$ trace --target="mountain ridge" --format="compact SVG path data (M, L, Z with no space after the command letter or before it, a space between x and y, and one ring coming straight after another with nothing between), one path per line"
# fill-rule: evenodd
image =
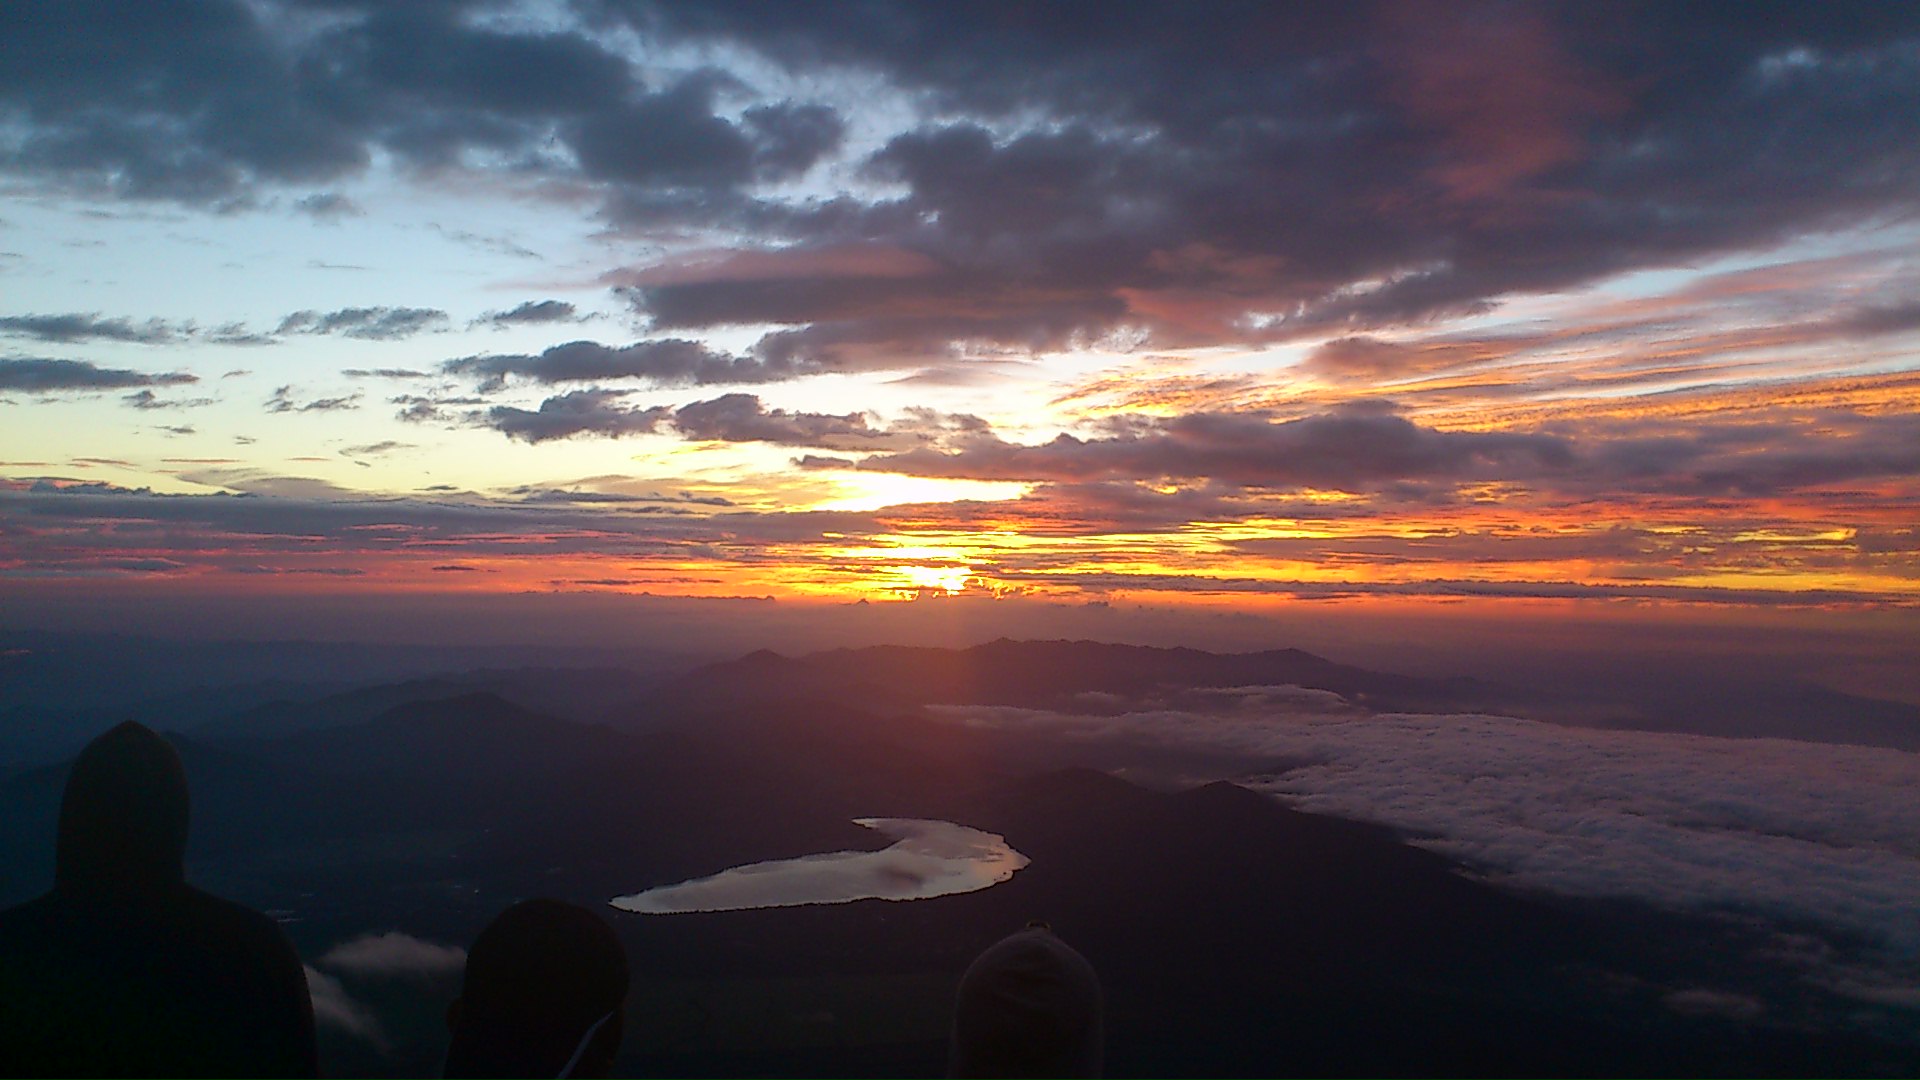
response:
M1398 711L1463 711L1491 706L1502 697L1502 689L1468 677L1437 679L1380 672L1342 664L1295 648L1223 654L1182 647L1168 648L1078 640L1019 641L1002 638L962 649L926 646L886 645L833 649L792 657L766 650L696 669L659 686L661 698L675 708L686 710L821 693L864 702L883 712L934 704L1006 705L1074 712L1098 711L1148 698L1156 692L1259 686L1294 686L1331 692L1358 705ZM1112 695L1115 700L1100 702L1091 695Z

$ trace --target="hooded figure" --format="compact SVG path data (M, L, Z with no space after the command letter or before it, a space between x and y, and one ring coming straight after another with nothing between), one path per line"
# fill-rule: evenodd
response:
M34 901L0 913L0 1074L55 1076L315 1076L316 1068L313 1014L301 962L277 924L256 912L194 889L183 880L189 804L184 768L172 746L144 726L129 721L94 739L74 762L64 792L57 834L55 888Z
M605 919L586 909L554 899L532 899L511 906L481 931L468 955L460 997L450 1006L447 1017L452 1038L443 1074L448 1077L604 1077L610 1074L623 1035L623 1009L629 986L629 970L623 946Z
M1102 990L1096 973L1084 957L1056 937L1044 924L1030 924L1028 928L999 941L975 959L961 980L954 1016L949 1075L956 1077L1098 1077L1102 1072L1104 1043Z

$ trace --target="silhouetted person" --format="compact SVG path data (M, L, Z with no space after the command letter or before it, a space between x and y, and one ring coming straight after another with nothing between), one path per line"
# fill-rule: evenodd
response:
M630 981L624 948L606 921L589 910L554 899L534 899L511 906L482 930L469 953L460 996L447 1011L452 1038L444 1073L448 1077L608 1077L622 1039L624 1004Z
M0 1071L10 1075L75 1076L315 1076L314 1017L301 962L280 928L264 915L190 887L183 881L190 801L182 763L171 745L140 724L124 723L97 738L76 758L65 788L57 834L55 887L49 894L0 914Z
M970 966L962 978L955 1007L949 1075L956 1077L1096 1077L1102 1074L1104 1044L1102 991L1097 975L1084 957L1056 937L1044 923L1037 922L989 947Z

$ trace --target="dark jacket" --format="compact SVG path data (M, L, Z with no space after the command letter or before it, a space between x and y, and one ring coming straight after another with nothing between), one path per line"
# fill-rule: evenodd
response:
M183 768L171 746L139 724L123 724L95 740L74 763L61 808L55 889L34 901L0 913L0 1074L54 1076L315 1076L314 1017L300 959L279 927L264 915L190 887L183 879L189 798Z

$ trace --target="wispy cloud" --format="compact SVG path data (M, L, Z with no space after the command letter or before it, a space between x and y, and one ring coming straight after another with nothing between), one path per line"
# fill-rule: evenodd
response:
M575 306L569 302L549 299L526 301L510 309L487 312L474 320L473 325L502 329L515 326L560 324L583 321Z
M576 341L550 347L539 354L481 355L447 360L439 369L446 375L478 377L481 393L502 389L512 376L543 384L631 379L661 386L758 383L787 379L806 372L790 363L723 354L702 343L685 339L658 339L614 347L588 341Z
M160 319L150 319L138 324L125 317L107 318L94 313L0 316L0 333L27 337L45 342L74 343L100 340L141 344L172 344L191 334L191 327L172 324Z
M380 341L397 340L444 327L448 322L447 313L436 309L399 307L356 307L324 312L303 309L285 316L275 328L274 334L336 335L356 339Z
M126 369L104 368L90 362L47 358L0 358L0 389L40 393L68 390L97 390L149 386L171 386L199 382L198 377L187 373L146 373Z
M356 409L361 398L360 394L296 401L292 395L294 389L290 384L276 388L265 404L265 410L271 413L308 412L330 412Z

